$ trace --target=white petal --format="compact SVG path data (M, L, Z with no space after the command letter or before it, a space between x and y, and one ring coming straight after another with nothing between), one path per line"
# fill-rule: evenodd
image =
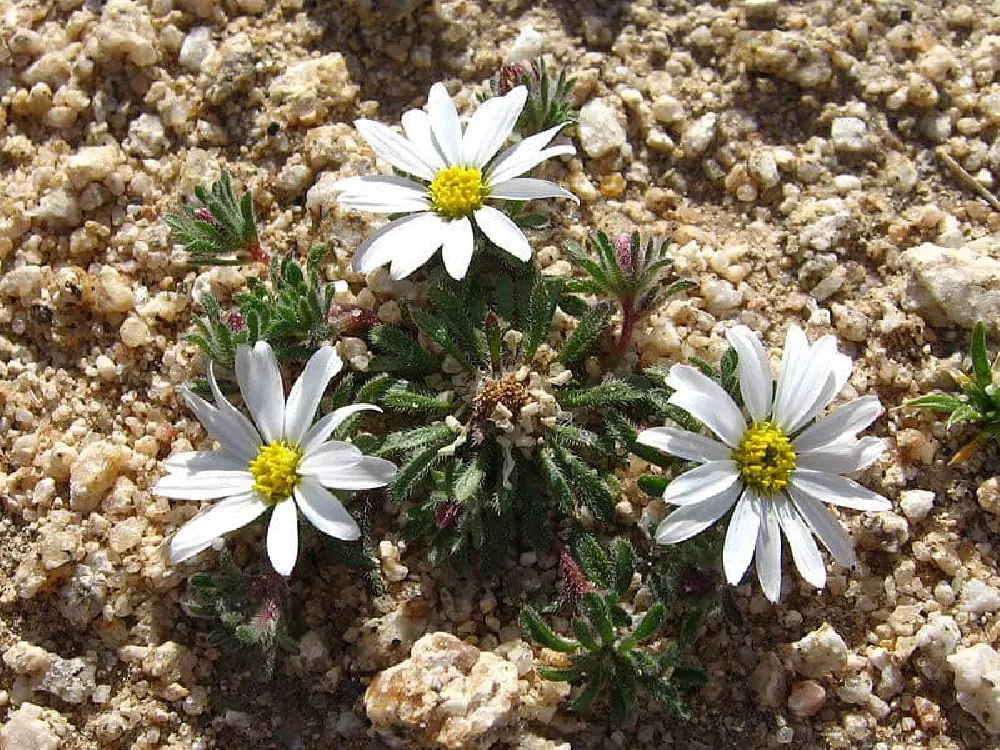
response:
M842 354L835 354L829 365L829 372L825 375L826 381L823 387L810 407L798 415L793 424L790 425L789 432L796 432L816 417L842 390L848 378L853 367L853 363L850 358ZM820 373L817 378L825 377Z
M756 545L762 509L759 500L752 491L746 490L736 505L727 530L723 550L723 565L727 581L734 586L740 583L752 560Z
M837 393L834 367L837 356L835 337L825 335L803 354L803 360L793 368L793 380L786 384L784 391L787 400L780 406L775 403L774 414L775 422L787 433L792 433L806 423L806 416L810 413L815 414L827 405Z
M325 487L337 489L354 491L372 489L385 486L392 481L397 469L395 465L389 461L371 456L364 456L360 461L350 466L316 470L309 474Z
M431 128L435 143L449 165L460 165L462 140L461 126L454 103L442 83L435 83L430 90L427 107Z
M427 211L430 207L427 189L415 182L399 176L372 176L370 177L352 177L337 181L333 186L334 190L340 191L337 200L338 204L354 209L388 214Z
M795 388L801 373L808 364L809 343L804 333L798 326L793 324L787 329L786 336L772 410L773 418L778 421L788 414L791 408L791 401L795 396Z
M531 248L525 236L513 221L500 211L490 206L483 206L474 213L475 221L490 241L519 260L524 261L529 261L531 257Z
M884 442L878 437L865 437L857 441L853 440L834 443L812 451L796 454L796 466L801 469L807 469L838 474L858 471L869 466L879 459L885 451Z
M729 459L731 455L731 449L723 444L711 438L685 430L669 426L664 426L645 429L637 435L637 442L678 457L688 460L700 462L717 461Z
M530 200L538 198L555 197L567 198L579 202L576 196L555 183L550 181L532 178L513 178L489 187L489 197L494 199L513 200Z
M464 165L479 168L485 166L501 147L510 135L524 106L527 96L527 89L523 86L517 86L504 96L491 98L480 104L467 125L462 141L461 160Z
M282 438L283 416L285 401L282 381L276 358L269 344L264 341L258 341L253 348L241 345L237 348L235 362L237 380L246 405L251 414L265 441L269 443Z
M759 528L755 556L756 572L763 591L768 600L775 604L779 599L781 592L781 538L780 527L773 506L765 500L762 504L763 511Z
M210 359L207 370L207 378L217 409L227 422L226 435L219 442L228 451L241 458L255 456L261 445L261 440L258 431L250 421L226 399L222 393L214 376L214 365Z
M355 271L366 274L381 266L398 259L417 252L426 261L441 244L443 240L440 229L442 222L440 218L431 212L423 212L399 218L385 225L369 236L354 254L353 267Z
M268 557L274 570L281 575L286 577L290 575L296 562L298 549L298 531L296 503L290 500L284 500L276 504L273 509L268 527L266 540Z
M379 157L387 161L394 167L408 173L429 181L433 179L436 171L418 152L414 145L405 138L398 135L385 125L375 121L362 119L354 122L358 131Z
M746 422L739 408L726 392L714 381L692 366L676 364L670 368L666 384L676 391L669 397L669 402L687 411L695 418L702 422L729 446L736 448L746 428Z
M412 109L402 114L401 123L407 138L413 145L424 161L436 171L448 166L443 156L434 143L431 129L430 118L423 109Z
M170 548L172 562L177 563L189 558L211 545L214 539L249 524L267 510L267 505L257 497L254 492L225 498L186 523L175 535L171 541Z
M249 425L250 434L243 429L250 423L240 414L238 419L230 412L215 407L194 394L183 385L179 390L183 399L205 429L209 436L221 444L231 453L248 462L255 456L260 444L258 436L255 447L248 434L256 435L256 431Z
M307 476L319 471L339 469L354 465L362 460L364 454L355 446L341 441L328 441L312 449L300 462L298 469L300 475Z
M819 502L799 491L793 486L789 486L786 490L800 514L815 534L829 551L840 566L850 568L856 564L857 560L852 544L838 520Z
M186 500L207 500L249 492L254 484L254 478L243 465L242 470L208 470L190 474L186 473L170 473L161 478L153 488L153 493L165 497Z
M444 223L444 239L442 251L442 257L446 270L451 277L457 280L463 279L467 271L473 255L474 244L472 226L468 218L464 217Z
M852 401L840 407L827 416L819 420L801 433L793 442L793 446L797 453L806 453L836 442L848 437L853 438L857 433L870 425L883 411L881 404L876 396L867 396Z
M333 346L325 345L316 351L310 358L301 374L295 382L289 394L284 411L283 437L294 445L299 445L312 423L321 398L331 379L342 369L343 363Z
M788 541L794 563L804 579L817 588L824 588L826 581L826 567L809 527L801 517L790 500L784 497L777 497L772 499L777 517Z
M747 326L738 326L726 332L727 341L736 349L738 356L738 369L741 392L749 412L754 421L764 421L770 416L772 401L772 377L769 359L756 335Z
M702 502L727 490L740 479L734 460L720 460L703 464L678 476L669 483L663 494L664 501L677 505L687 505Z
M322 418L312 426L300 444L304 457L308 458L347 418L361 411L370 411L381 412L380 408L374 405L365 403L360 403L336 409Z
M560 125L527 138L512 146L499 155L486 175L487 184L494 185L525 174L547 158L562 155L570 155L575 153L575 148L569 144L563 144L546 148L545 147L564 126Z
M306 477L295 490L295 497L303 514L312 525L325 534L338 539L350 541L360 538L361 533L357 524L338 499L313 480Z
M672 544L680 542L697 535L715 522L731 508L739 496L741 489L737 483L715 496L701 502L680 507L661 522L656 532L656 541L660 544Z
M887 499L852 480L835 474L804 469L795 469L790 476L790 485L818 501L863 511L876 512L891 510L892 505Z
M408 245L395 253L390 266L390 277L394 280L399 280L407 277L426 263L442 245L447 235L446 228L446 222L434 214L421 214L428 219L421 224L420 230L424 234L418 238L411 235L408 239ZM415 234L417 228L411 228L411 234Z
M248 463L226 452L218 451L190 451L171 455L162 463L167 472L191 474L206 471L246 471Z

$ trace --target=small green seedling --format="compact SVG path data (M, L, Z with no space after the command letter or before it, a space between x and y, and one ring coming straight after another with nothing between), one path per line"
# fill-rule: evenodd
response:
M910 401L908 405L948 414L947 427L968 423L980 428L975 438L958 451L950 461L950 465L957 465L969 458L989 438L1000 439L1000 385L997 380L997 374L1000 370L1000 354L991 365L987 354L985 328L982 322L977 322L973 330L970 354L972 371L971 376L961 372L951 373L961 391L959 395L932 393Z

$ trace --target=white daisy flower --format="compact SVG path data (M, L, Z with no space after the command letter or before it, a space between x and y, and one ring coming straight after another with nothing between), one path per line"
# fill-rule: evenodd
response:
M883 412L877 396L860 397L811 423L844 387L852 368L851 358L837 352L835 337L826 335L810 346L803 331L794 325L788 329L777 386L773 393L771 367L760 341L746 326L729 329L727 339L737 352L740 390L750 418L749 425L738 405L719 385L692 366L674 364L666 381L674 391L669 400L705 424L721 441L669 426L647 429L637 437L641 443L702 465L673 479L664 493L664 500L679 507L658 526L655 539L663 545L681 542L705 530L735 506L724 541L723 566L729 584L738 585L755 556L757 575L766 597L774 603L781 597L781 532L788 540L795 566L808 582L821 589L826 583L826 568L813 537L814 533L841 566L850 567L857 561L851 541L823 502L864 511L884 511L892 507L888 500L840 474L858 471L874 463L884 451L880 438L855 436Z
M531 247L513 220L485 202L489 199L523 201L547 197L562 197L577 200L573 194L547 180L519 177L550 157L576 153L571 144L548 146L562 125L526 138L493 158L509 137L524 106L528 90L520 85L504 96L488 99L477 108L463 132L455 106L442 83L436 83L430 90L426 112L415 108L402 114L403 137L379 122L362 119L354 124L375 153L392 166L429 184L397 176L354 177L338 181L333 188L339 191L338 202L347 207L380 213L408 213L376 231L363 243L354 256L354 269L364 274L389 262L391 278L402 279L421 267L440 247L446 271L455 279L464 278L473 254L473 221L491 242L523 262L531 258Z
M271 508L266 550L274 570L288 577L296 562L298 547L298 510L320 531L337 539L354 540L360 536L359 527L338 499L324 488L359 491L383 486L392 480L397 468L389 461L364 455L353 444L326 439L348 417L362 410L380 410L372 404L357 404L335 410L313 424L316 409L331 378L341 370L342 362L333 347L323 346L311 358L286 399L276 357L267 342L258 342L255 347L239 346L234 367L240 391L257 428L220 393L210 362L207 379L215 400L214 406L182 388L184 399L208 432L222 447L216 451L194 451L172 455L164 462L168 473L154 486L153 493L170 498L197 501L224 498L183 526L173 538L170 548L173 563L183 561L212 545L214 539L249 524Z

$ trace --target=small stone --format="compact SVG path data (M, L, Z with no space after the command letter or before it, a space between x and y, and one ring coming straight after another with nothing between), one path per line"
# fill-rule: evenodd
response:
M1000 608L1000 590L978 579L973 579L966 582L962 587L959 608L977 615L995 611Z
M320 123L332 109L351 103L356 97L360 88L352 83L345 59L338 51L324 56L295 63L287 67L284 73L273 80L268 88L268 93L273 102L278 105L290 124L314 125Z
M997 241L988 237L958 248L947 248L929 243L904 251L901 256L903 263L912 273L910 282L904 291L903 306L905 310L917 311L933 325L946 325L949 321L971 330L980 319L992 333L1000 333L1000 260L996 260L998 249Z
M148 344L150 339L150 331L148 325L140 318L132 316L125 320L120 329L120 336L123 344L130 348L137 348Z
M793 660L795 671L808 677L818 678L839 672L846 666L849 652L843 638L827 623L823 623L820 628L808 634L799 641L793 644Z
M107 146L95 146L81 148L67 159L66 168L70 180L76 187L80 188L90 182L97 182L103 180L111 174L120 162L122 157L117 145L109 145Z
M831 128L831 140L836 151L843 154L854 155L866 153L871 149L871 143L868 134L866 122L856 117L843 117L834 119Z
M779 657L773 652L767 652L761 660L749 679L749 686L757 696L759 704L764 707L779 708L784 702L788 687L785 669Z
M121 554L137 546L140 542L148 522L145 517L132 517L115 524L109 532L109 545L114 552Z
M48 192L42 196L36 208L29 213L32 217L52 224L64 226L75 226L79 224L82 218L80 206L76 195L64 186Z
M711 112L706 114L689 124L684 130L681 139L680 146L687 157L695 157L705 152L715 137L718 114Z
M974 716L987 731L994 734L1000 734L1000 655L988 644L980 643L970 647L960 649L948 658L948 664L954 669L954 681L957 699L962 708Z
M866 704L872 695L872 689L873 685L871 677L867 672L860 672L860 673L846 677L836 690L838 698L846 703L859 704Z
M74 511L87 512L95 509L129 460L130 451L126 448L107 441L98 441L89 444L84 448L72 466L70 473L70 506Z
M159 116L147 113L143 113L130 123L128 135L124 144L125 149L141 157L153 158L162 154L168 146L168 141L163 123Z
M662 95L653 100L651 108L654 119L659 122L665 124L670 124L684 120L686 116L684 105L680 100L673 96L669 95Z
M66 723L57 712L42 708L34 704L25 702L11 715L9 720L0 730L0 746L5 750L58 750L62 744L62 737L66 732Z
M900 506L905 516L911 521L919 521L924 519L929 513L933 507L935 496L933 492L926 490L906 490L900 493Z
M182 43L178 56L178 62L180 66L192 72L196 73L200 71L202 63L213 52L214 48L211 29L205 26L199 26L190 30Z
M977 501L982 508L995 515L1000 515L1000 478L995 476L987 479L980 485L977 491Z
M607 100L597 99L587 103L581 108L577 127L582 148L591 158L598 158L621 149L626 143L626 133L620 121L623 118L616 107Z
M788 698L788 707L792 713L801 718L811 717L818 712L825 702L826 692L822 685L812 679L794 683Z
M387 740L415 742L424 747L462 748L476 746L488 747L495 742L500 731L516 720L515 709L519 691L517 669L512 663L489 652L482 652L448 633L439 632L427 635L416 642L409 659L376 675L365 692L365 708L374 730Z

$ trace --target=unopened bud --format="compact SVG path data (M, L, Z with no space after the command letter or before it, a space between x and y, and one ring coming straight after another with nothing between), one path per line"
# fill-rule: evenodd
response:
M521 63L512 62L503 64L498 75L497 90L500 95L505 95L522 83L522 79L529 72Z
M233 332L236 333L242 330L245 326L245 318L238 310L232 310L224 316L223 321L227 328Z
M633 251L631 237L628 233L621 233L614 242L617 263L621 269L625 274L630 275L634 272L633 263Z

